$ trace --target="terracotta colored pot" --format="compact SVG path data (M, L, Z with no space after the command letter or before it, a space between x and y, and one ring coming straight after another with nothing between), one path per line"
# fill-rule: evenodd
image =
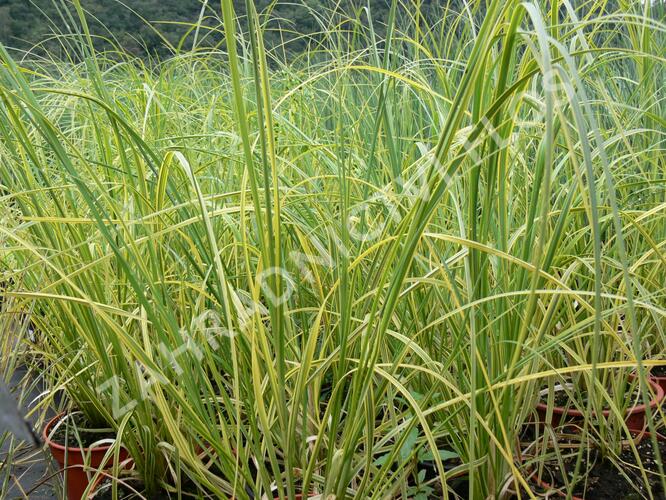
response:
M110 444L91 448L68 447L54 442L50 439L51 432L57 423L65 416L61 414L52 419L45 427L43 431L43 438L49 447L54 458L62 469L66 472L66 479L67 495L69 500L81 500L85 491L89 484L89 479L85 469L86 463L86 457L90 457L87 465L92 468L99 468L107 451L111 448ZM121 448L119 455L120 462L123 462L129 458L127 450Z
M666 398L666 376L660 376L654 375L648 372L648 379L649 379L656 383L661 387L664 392ZM636 373L632 373L632 378L636 377Z
M568 423L572 423L583 418L586 415L582 412L573 408L554 407L552 411L552 419L548 421L547 416L548 406L543 403L538 403L536 409L539 416L539 423L544 424L550 424L556 426ZM632 431L644 431L646 424L645 418L646 406L647 405L643 404L627 409L625 415L625 421L628 429ZM655 395L649 403L650 409L654 412L657 407L664 397L664 391L661 386L649 378L648 382L654 391ZM609 409L602 412L604 417L608 417L611 413Z
M661 376L649 375L649 378L655 382L661 387L665 394L666 394L666 376Z

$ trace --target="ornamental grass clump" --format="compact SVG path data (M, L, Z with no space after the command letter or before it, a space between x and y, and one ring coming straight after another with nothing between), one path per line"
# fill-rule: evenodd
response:
M23 301L37 329L29 345L43 365L51 389L41 403L46 409L60 392L93 423L114 427L148 493L188 491L221 498L294 497L309 492L341 498L499 497L513 491L532 498L529 465L522 441L544 386L581 379L572 397L589 388L581 431L610 453L629 434L620 417L599 423L592 413L609 406L622 412L627 376L635 369L642 400L650 400L647 368L662 363L666 306L664 290L664 103L659 94L664 75L664 23L648 3L632 2L616 10L605 0L575 7L566 2L473 2L464 8L442 5L434 18L420 16L420 3L393 2L385 25L364 8L350 13L335 7L309 12L321 26L305 53L286 61L284 47L265 47L263 35L274 23L248 0L240 23L232 2L223 0L214 31L226 41L219 47L196 45L150 67L122 52L97 53L80 3L68 7L79 33L62 37L70 59L18 61L7 49L0 49L0 200L10 217L0 228L4 296ZM649 415L649 431L656 430L660 410Z

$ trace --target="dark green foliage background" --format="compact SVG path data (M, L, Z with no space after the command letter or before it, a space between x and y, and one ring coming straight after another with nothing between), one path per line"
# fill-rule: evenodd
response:
M137 56L145 56L149 54L167 55L172 51L155 31L156 28L176 48L190 27L199 17L203 4L202 0L125 0L124 4L114 0L81 0L81 4L87 12L92 33L99 37L95 42L98 47L107 49L112 46L105 39L114 38L116 45ZM76 16L71 0L0 0L0 42L9 47L24 50L39 44L53 52L61 45L52 35L56 33L71 33L78 22L69 22L67 10L71 16ZM307 42L297 34L311 34L321 29L311 11L328 18L327 11L333 4L328 0L294 0L290 2L283 0L271 11L271 21L266 32L266 42L269 47L277 47L285 38L293 40L287 44L290 51L301 51ZM388 14L391 0L343 0L339 5L340 9L348 13L358 12L360 5L369 5L379 31ZM204 24L213 27L219 25L220 0L210 0L207 5ZM204 39L203 45L214 45L221 42L221 34L202 29L198 40ZM255 2L258 12L265 12L272 2L265 0L259 0ZM237 11L240 16L245 12L244 0L233 0ZM184 38L182 49L190 49L194 36ZM445 3L421 0L424 12L431 8L433 3Z
M194 39L192 26L198 20L204 5L203 28L199 30L197 48L222 45L223 35L217 29L220 25L220 0L79 0L86 12L89 25L97 49L106 50L121 46L124 53L144 58L148 56L166 57L179 50L191 50ZM343 19L357 19L367 27L369 20L362 7L369 7L375 32L379 37L384 34L392 0L278 0L276 4L270 0L254 0L257 12L265 14L265 43L278 56L303 52L307 45L318 38L300 36L315 34ZM80 26L72 0L0 0L0 43L17 51L48 52L56 57L63 43L69 45L68 57L76 52L71 45L74 38L67 39L58 35L78 32ZM408 24L419 8L425 26L438 29L456 29L447 23L464 9L464 0L397 0L396 27ZM465 10L465 15L472 15L479 24L483 17L487 0L468 2L469 10ZM593 0L573 2L581 18L588 9L598 9ZM655 3L652 14L657 19L663 20L666 13L666 0ZM612 0L603 3L606 13L623 11L622 1ZM236 11L243 23L245 11L245 0L233 0ZM332 15L332 9L343 15ZM594 16L605 14L595 10Z

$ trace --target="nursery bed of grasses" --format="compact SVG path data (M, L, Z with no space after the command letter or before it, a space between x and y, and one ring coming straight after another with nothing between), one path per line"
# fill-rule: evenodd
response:
M133 458L147 496L186 487L205 498L294 498L300 491L345 498L425 498L535 496L528 482L533 465L557 452L557 430L549 428L534 442L525 442L524 432L544 387L574 381L572 400L585 414L580 439L613 458L629 434L621 414L631 403L624 395L638 386L644 401L651 399L647 370L663 363L666 298L665 28L663 4L623 2L615 9L602 0L573 5L568 2L472 2L464 10L442 7L441 18L431 24L418 16L418 2L395 2L381 37L369 12L312 11L323 27L306 53L285 58L280 48L265 49L261 33L273 25L247 1L248 18L238 24L231 2L222 1L218 29L227 40L222 47L204 47L204 26L192 26L193 48L151 65L116 53L95 53L78 0L68 7L76 34L61 37L70 60L29 57L0 48L0 172L2 297L15 317L28 317L35 331L6 327L3 332L3 363L29 363L50 388L40 404L79 410L95 425L113 427ZM649 414L649 431L658 432L665 418L660 407ZM468 477L464 492L453 493L449 478ZM434 480L422 472L423 461L433 462ZM591 418L603 408L612 409L609 418ZM628 390L628 374L639 374Z

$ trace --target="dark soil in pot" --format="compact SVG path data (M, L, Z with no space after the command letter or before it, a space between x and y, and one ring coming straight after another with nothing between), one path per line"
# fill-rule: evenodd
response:
M554 406L559 407L565 407L571 404L571 402L566 392L564 391L556 391L553 397L553 401ZM541 394L540 399L541 404L548 404L548 394Z
M655 452L652 445L652 440L647 438L636 445L637 450L649 481L649 485L645 484L641 476L638 464L631 449L625 449L620 455L616 462L605 460L595 451L590 453L589 460L584 456L581 467L582 472L589 470L586 479L581 478L572 492L575 497L591 500L621 499L632 500L636 499L649 498L647 491L648 487L655 499L666 499L666 494L662 489ZM572 475L575 468L576 455L563 460L564 472L556 462L547 463L540 480L534 481L541 484L534 486L534 492L543 494L547 491L559 490L565 497L566 489L563 474ZM666 454L666 443L662 439L659 443L659 450L663 459Z
M61 422L50 438L53 442L63 446L77 448L87 448L99 441L105 439L115 439L117 434L113 431L108 429L95 429L93 425L89 422L83 414L76 413L69 416L66 420Z

